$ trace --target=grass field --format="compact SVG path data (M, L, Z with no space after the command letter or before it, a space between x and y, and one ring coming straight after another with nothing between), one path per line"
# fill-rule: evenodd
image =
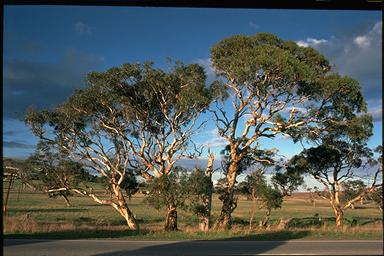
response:
M160 211L143 204L143 195L136 195L128 203L140 223L140 232L127 231L124 220L112 207L100 205L85 197L76 196L70 197L72 207L67 207L62 198L50 198L45 194L25 188L19 191L19 187L16 181L9 196L7 213L3 220L3 234L7 237L58 238L116 238L139 239L229 239L283 240L290 239L379 239L383 238L382 214L374 205L367 203L363 205L357 204L355 209L346 211L344 228L337 230L334 226L334 216L328 201L318 199L315 208L309 201L307 195L303 193L293 195L285 200L282 208L273 211L270 222L271 226L266 229L260 229L256 226L249 230L249 220L252 209L252 202L240 197L237 208L233 214L233 230L225 232L210 231L205 233L197 231L198 219L187 212L179 210L178 215L178 222L179 232L162 232L164 211ZM293 218L290 227L284 230L278 230L276 225L281 218ZM213 206L213 220L219 215L221 203L214 195ZM263 208L255 214L255 224L264 213ZM6 194L7 182L3 182L4 198ZM99 189L98 194L108 197L103 190ZM320 217L323 225L317 225Z

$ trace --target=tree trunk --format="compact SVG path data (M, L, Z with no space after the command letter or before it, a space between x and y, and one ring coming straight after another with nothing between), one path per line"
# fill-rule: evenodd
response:
M72 206L67 196L63 194L60 196L62 196L65 202L67 207L71 207Z
M177 211L176 207L172 204L169 204L167 207L167 211L165 224L164 229L166 231L174 231L178 230L177 225Z
M238 165L237 162L232 162L229 166L228 171L227 178L226 176L227 182L227 187L223 196L223 203L221 212L218 220L215 226L216 229L227 230L231 229L232 221L231 214L237 206L237 203L235 198L234 197L234 189L236 180L237 172Z
M138 230L139 228L137 221L135 217L128 207L127 203L121 190L119 186L113 186L113 192L117 200L118 204L114 204L112 205L120 214L126 220L128 228L132 230Z
M336 227L340 228L341 226L342 228L343 222L343 217L344 213L340 206L338 208L337 205L334 209L335 214L336 218Z
M251 215L249 221L249 231L251 231L254 217L256 210L256 197L254 195L254 191L252 191L252 210Z
M271 209L267 209L267 210L266 214L262 220L260 220L259 225L259 226L264 228L267 227L271 212Z
M205 213L200 218L199 228L200 230L205 232L209 230L210 226L211 211L212 205L212 197L213 189L212 178L213 166L214 158L214 154L210 152L210 149L208 148L209 157L206 171L205 175L209 178L210 182L210 188L209 188L206 196L203 203L204 203Z
M364 205L364 201L365 199L362 195L360 198L360 205L364 206L362 205Z
M332 200L332 205L335 213L336 221L336 227L340 228L343 224L343 218L344 212L341 206L340 201L340 184L337 182L335 182L334 198Z
M204 231L205 232L209 230L210 226L210 221L212 198L212 187L210 191L204 200L204 204L205 212L199 216L200 221L199 222L199 227L200 231Z

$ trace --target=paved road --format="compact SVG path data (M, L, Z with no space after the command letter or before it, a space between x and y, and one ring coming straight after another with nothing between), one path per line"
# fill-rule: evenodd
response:
M24 239L4 239L3 250L5 256L21 255L46 256L50 255L59 256L95 255L102 256L135 255L141 256L148 255L154 256L157 255L164 255L169 256L176 255L180 256L197 255L287 255L291 254L298 255L383 255L383 241L371 240L342 240L318 241L300 240L278 241L143 241L109 240L105 239L99 240L46 240Z

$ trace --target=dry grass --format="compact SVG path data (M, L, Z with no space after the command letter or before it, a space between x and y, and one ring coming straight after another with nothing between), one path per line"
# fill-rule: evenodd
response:
M264 214L264 209L257 210L255 217L255 226L250 231L248 223L252 210L252 201L248 201L244 198L239 199L237 208L233 214L233 229L229 232L220 233L213 231L206 233L199 232L197 218L189 213L181 210L178 213L179 227L183 232L175 234L166 234L162 231L164 223L164 211L158 211L144 204L142 195L136 195L127 203L136 215L141 227L140 235L134 238L153 239L210 239L237 236L251 236L260 235L254 239L267 239L269 234L273 239L277 233L285 238L290 236L290 233L307 232L306 238L360 238L364 239L373 238L382 238L382 221L383 217L380 211L371 204L357 205L356 210L347 210L345 225L341 230L334 227L333 212L328 202L324 200L317 200L316 207L312 205L305 194L297 194L286 199L282 208L272 212L269 229L260 229L256 226L258 221ZM66 207L64 201L60 198L49 198L44 194L33 191L25 190L18 196L16 188L10 195L7 216L3 218L3 233L7 235L12 234L55 234L59 237L65 235L69 237L75 236L79 233L92 233L92 237L98 237L105 232L104 237L123 237L127 235L124 219L113 209L109 206L102 206L85 197L75 196L70 198L73 207ZM308 221L305 225L293 225L283 230L276 228L279 219L294 218L300 224L300 221ZM215 194L213 201L213 219L219 216L221 203ZM310 225L311 221L316 216L321 217L324 221L322 225ZM355 226L351 226L351 221L355 219L359 222ZM100 189L99 194L105 193ZM267 236L260 237L261 233Z

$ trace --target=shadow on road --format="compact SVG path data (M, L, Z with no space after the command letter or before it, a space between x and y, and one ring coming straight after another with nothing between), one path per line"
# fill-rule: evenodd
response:
M75 231L74 230L49 232L39 232L28 234L11 234L3 235L3 238L8 239L56 239L60 240L67 239L80 239L103 238L120 238L124 237L124 238L132 236L136 236L140 233L138 231L120 230L107 230L103 229L99 230L79 229Z
M53 240L37 239L3 239L3 247L14 246L24 245L27 244L44 243L50 242Z
M94 256L109 256L132 255L138 256L151 255L163 255L169 256L176 255L180 256L197 255L251 255L263 253L280 246L283 245L285 240L297 239L305 237L310 233L306 231L290 232L288 231L281 231L277 232L273 232L266 234L253 234L248 236L236 237L219 240L208 240L202 241L202 240L174 242L171 241L167 244L143 246L144 247L134 250L127 248L127 250L120 250L112 252L97 254ZM276 240L278 241L264 241L266 240ZM250 241L254 241L254 243L250 243Z

